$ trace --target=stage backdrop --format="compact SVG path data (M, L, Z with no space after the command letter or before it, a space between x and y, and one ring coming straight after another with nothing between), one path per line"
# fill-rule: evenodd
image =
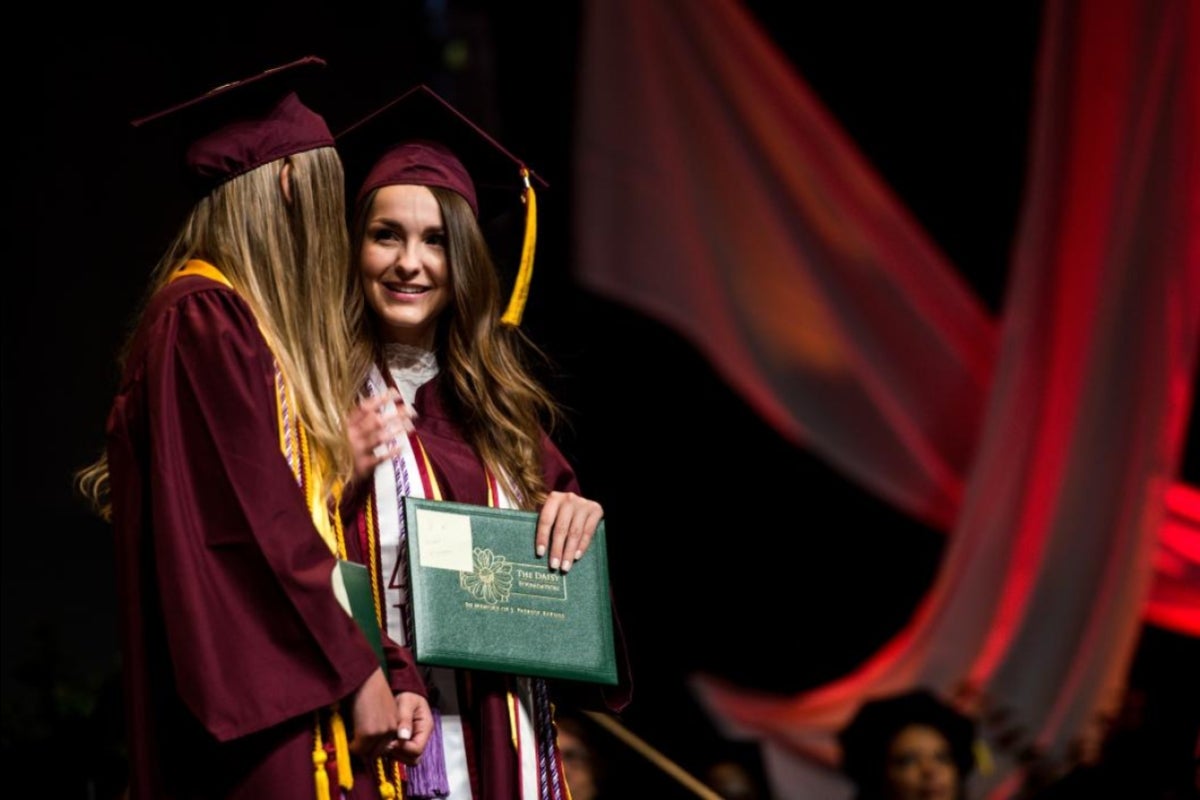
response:
M779 797L844 797L834 736L865 698L926 684L981 716L994 763L975 792L1005 794L1031 769L1064 770L1073 745L1118 706L1136 637L1145 618L1199 636L1197 493L1177 480L1200 336L1200 178L1195 158L1200 98L1200 7L1183 0L1050 1L1045 5L1023 208L1001 313L989 314L742 5L726 0L652 3L605 0L586 4L575 166L575 264L582 284L661 320L685 336L780 434L811 449L870 491L951 536L937 580L906 628L854 673L793 698L767 695L704 675L694 677L698 697L730 734L760 741Z

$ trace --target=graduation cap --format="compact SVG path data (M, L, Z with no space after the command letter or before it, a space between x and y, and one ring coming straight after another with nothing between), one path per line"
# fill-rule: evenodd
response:
M132 128L144 131L172 150L175 159L182 150L182 167L195 188L205 192L230 179L277 159L316 148L334 145L334 139L324 119L301 102L297 92L311 81L326 62L316 56L307 56L243 79L223 84L197 97L132 121Z
M525 222L520 264L503 322L519 326L531 281L536 235L536 184L548 189L548 184L522 161L426 85L418 85L338 133L336 138L357 209L374 190L389 185L406 184L441 187L456 192L466 200L482 225L522 201L525 207Z

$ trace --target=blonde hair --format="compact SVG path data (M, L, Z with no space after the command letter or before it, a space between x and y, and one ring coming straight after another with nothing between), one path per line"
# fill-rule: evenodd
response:
M352 470L352 456L343 426L344 415L354 400L358 379L349 371L351 342L344 311L349 296L359 294L345 272L349 241L345 225L344 181L341 161L332 147L299 153L258 167L221 184L195 205L155 270L146 300L169 281L172 274L192 258L206 261L219 268L251 309L291 389L300 423L308 435L318 496L328 496L336 481L346 480ZM76 486L104 519L111 516L106 455L76 474ZM288 164L290 200L280 191L281 173Z
M465 199L452 190L428 186L438 203L446 232L452 300L439 317L434 347L445 377L446 397L471 446L522 508L537 509L544 503L547 492L542 467L542 435L563 420L562 410L532 372L531 356L546 364L546 355L516 326L501 323L500 281L482 230ZM371 360L377 357L379 344L376 321L360 290L357 297L347 304L347 316L356 339L351 361L361 381L365 379ZM352 228L353 272L358 275L357 263L376 193L372 192L360 203Z

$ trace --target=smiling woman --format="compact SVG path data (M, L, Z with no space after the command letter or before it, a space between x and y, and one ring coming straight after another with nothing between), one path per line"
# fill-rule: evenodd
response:
M518 327L523 291L520 276L508 311L502 314L500 280L481 222L486 211L476 186L504 185L508 204L523 200L532 217L534 203L529 170L444 100L420 85L337 137L357 199L350 231L363 297L351 302L347 312L358 335L365 397L352 434L363 457L356 454L356 519L390 637L404 643L410 611L406 572L411 550L405 512L415 498L538 511L537 533L528 544L531 558L545 559L546 575L566 574L586 554L604 514L599 503L580 495L574 470L546 432L558 413L557 405L524 364L533 347ZM552 701L562 688L549 681L500 672L432 667L426 675L434 696L435 733L420 763L409 770L405 796L418 797L566 798L564 766L555 732ZM513 579L511 567L476 549L475 574L461 585L487 610L506 594ZM380 411L383 397L399 398L397 416L409 420L403 434ZM614 698L613 711L623 707L623 699Z
M431 187L408 185L390 185L378 189L371 208L359 253L360 274L368 303L378 317L380 335L386 341L432 350L437 318L449 302L449 274L445 242L446 236L439 203Z

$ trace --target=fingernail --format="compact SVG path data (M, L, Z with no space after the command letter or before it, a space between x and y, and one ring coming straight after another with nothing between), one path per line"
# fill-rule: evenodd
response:
M582 558L583 552L583 550L577 550L575 556L575 560L577 561Z
M410 729L401 727L398 731L398 735L400 739L407 740L411 738L411 733Z
M562 572L565 573L569 572L572 564L572 561L568 559L563 562L562 567Z
M546 546L542 545L538 545L536 549L536 553L539 558L545 555L546 551Z
M550 561L550 569L558 569L560 562L558 558L552 558Z

